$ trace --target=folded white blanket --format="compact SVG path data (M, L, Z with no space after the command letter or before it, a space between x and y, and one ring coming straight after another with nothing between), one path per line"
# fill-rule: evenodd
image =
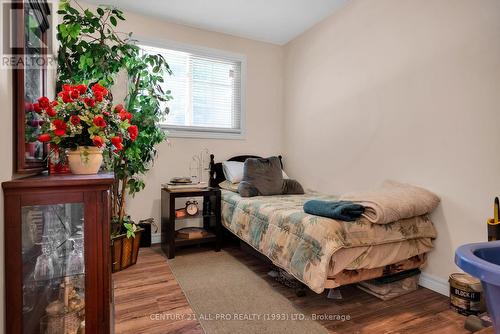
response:
M348 193L341 196L340 200L351 201L362 205L366 208L363 216L373 223L378 224L385 224L390 223L404 219L422 215L432 212L438 206L440 199L437 195L425 189L415 186L394 181L384 181L380 187L373 190Z

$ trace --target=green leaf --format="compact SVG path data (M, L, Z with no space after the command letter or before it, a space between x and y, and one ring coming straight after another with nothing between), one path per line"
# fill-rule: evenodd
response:
M99 7L97 8L97 12L101 17L103 16L105 12L104 11L101 7Z
M71 13L71 14L78 15L79 15L78 9L77 11L75 8L74 8L70 6L68 6L67 9L67 11Z
M94 15L89 9L85 9L84 12L84 13L87 18L91 18L95 16Z
M111 22L113 26L117 26L117 21L115 17L113 16L110 17L110 22Z

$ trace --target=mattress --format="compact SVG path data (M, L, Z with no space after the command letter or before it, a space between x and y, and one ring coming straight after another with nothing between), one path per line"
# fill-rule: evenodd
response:
M335 196L327 196L314 194L298 195L262 196L243 198L236 193L222 190L222 223L230 231L282 268L316 292L321 293L327 286L327 281L332 277L340 274L347 270L374 270L428 252L432 247L432 239L436 237L436 231L428 216L420 216L385 225L373 224L364 219L353 222L345 222L307 214L303 210L303 203L310 199L336 200Z

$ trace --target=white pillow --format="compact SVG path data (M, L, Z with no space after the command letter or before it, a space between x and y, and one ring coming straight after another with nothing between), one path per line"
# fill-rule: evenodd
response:
M222 161L223 172L225 176L226 180L230 181L232 183L238 183L242 181L243 177L244 164L243 162L231 161L224 161L223 163ZM288 175L282 170L283 178L284 179L289 179Z
M223 163L222 161L223 172L225 176L226 180L230 181L232 183L238 183L242 181L243 177L244 164L243 162L231 161L224 161Z

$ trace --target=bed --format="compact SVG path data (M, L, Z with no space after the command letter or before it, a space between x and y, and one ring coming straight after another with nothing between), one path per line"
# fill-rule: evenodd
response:
M424 215L384 225L373 224L362 218L354 222L345 222L303 213L303 203L310 199L336 200L334 196L314 194L296 195L262 196L243 198L238 193L222 189L222 224L230 232L314 291L320 293L329 288L333 288L420 267L425 264L427 253L433 248L432 241L436 236L436 231L430 219ZM225 180L221 164L216 164L211 155L210 186L217 186ZM232 157L231 161L244 161L251 156Z

